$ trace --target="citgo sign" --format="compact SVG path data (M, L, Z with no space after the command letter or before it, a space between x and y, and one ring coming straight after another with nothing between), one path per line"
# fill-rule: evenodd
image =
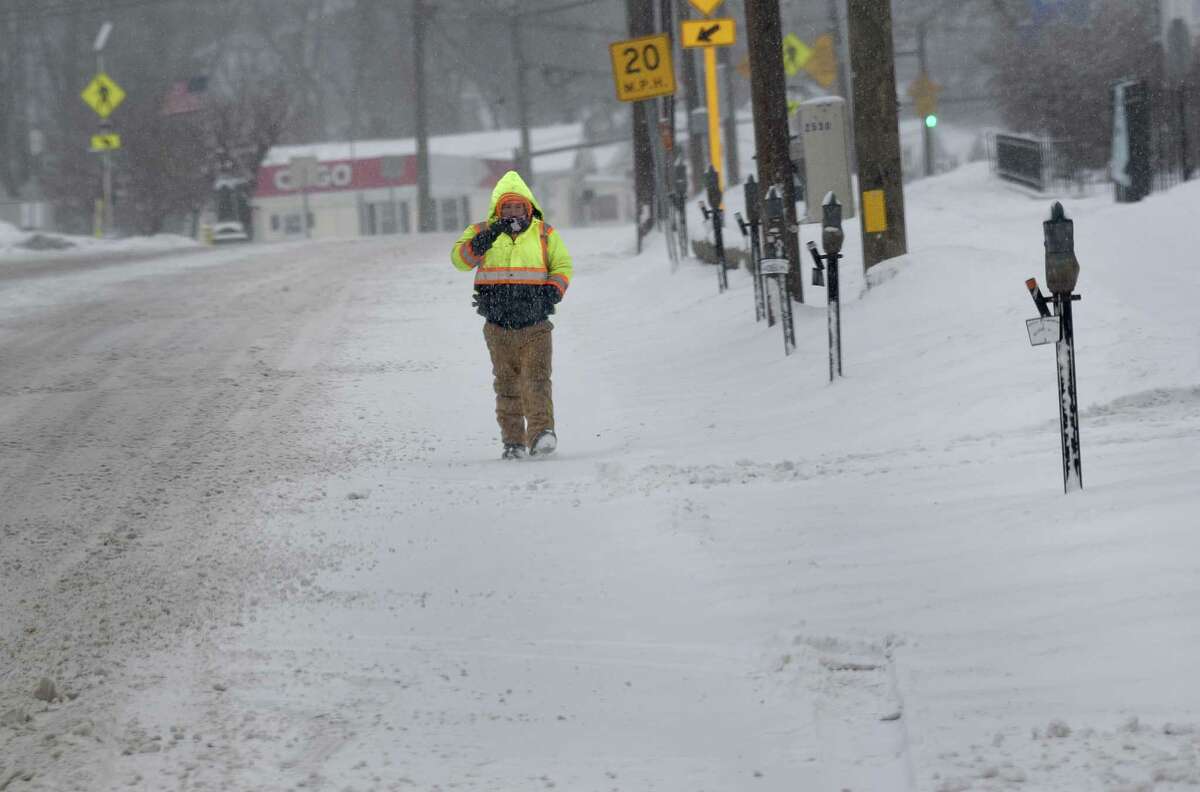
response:
M415 157L405 155L397 157L379 157L351 160L331 160L312 164L311 182L304 188L309 193L333 192L349 190L385 188L415 185L416 181ZM270 197L297 196L301 191L301 184L288 163L260 167L255 197Z
M343 188L351 186L353 179L353 170L350 162L343 162L332 164L318 164L315 170L315 176L314 183L309 186L316 189ZM274 187L281 192L292 192L299 188L294 182L292 173L290 168L279 168L273 175Z

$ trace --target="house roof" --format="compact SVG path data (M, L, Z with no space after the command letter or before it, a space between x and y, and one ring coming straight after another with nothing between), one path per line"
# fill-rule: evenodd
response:
M267 166L285 165L295 156L314 156L323 162L411 155L416 154L416 138L402 139L325 142L306 144L274 146L268 153L262 165ZM520 131L516 129L501 129L458 134L431 136L429 140L430 154L477 158L510 160L520 144ZM533 128L529 131L533 150L579 144L585 140L582 124L572 123ZM570 167L572 161L566 157L548 155L543 158L535 158L535 169L544 171Z

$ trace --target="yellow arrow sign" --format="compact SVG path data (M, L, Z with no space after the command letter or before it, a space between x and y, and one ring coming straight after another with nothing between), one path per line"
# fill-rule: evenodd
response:
M690 0L691 5L701 12L703 14L707 16L711 14L724 0Z
M825 88L829 88L837 79L837 60L833 38L830 34L824 34L816 39L811 56L803 67L808 74L819 84Z
M122 145L120 135L113 133L108 133L104 134L93 135L91 139L91 150L95 152L114 150L120 149Z
M617 96L620 101L631 102L673 94L676 90L670 42L666 34L612 43L610 50Z
M783 39L784 66L787 76L794 76L807 65L813 56L813 50L802 40L793 33L789 33Z
M126 95L122 88L106 74L102 72L96 75L81 94L82 99L102 118L107 118L123 101Z
M681 27L681 45L686 48L697 48L727 46L734 45L736 38L735 20L731 18L722 18L718 19L694 20L683 21Z

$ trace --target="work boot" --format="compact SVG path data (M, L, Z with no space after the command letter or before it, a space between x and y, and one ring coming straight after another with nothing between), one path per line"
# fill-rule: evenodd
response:
M541 432L534 440L529 450L530 456L543 456L548 455L554 452L557 444L556 435L553 430L547 429Z
M521 459L527 456L526 446L520 444L505 444L501 459L505 460L516 459Z

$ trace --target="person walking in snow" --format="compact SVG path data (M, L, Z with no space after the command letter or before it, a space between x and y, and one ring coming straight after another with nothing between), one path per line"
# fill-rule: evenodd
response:
M489 220L467 227L451 251L452 264L460 271L474 271L475 307L486 320L483 331L493 367L496 414L502 437L504 460L551 454L557 446L551 386L552 324L548 319L568 288L573 270L571 258L558 233L545 220L533 193L516 171L508 171L493 188Z

